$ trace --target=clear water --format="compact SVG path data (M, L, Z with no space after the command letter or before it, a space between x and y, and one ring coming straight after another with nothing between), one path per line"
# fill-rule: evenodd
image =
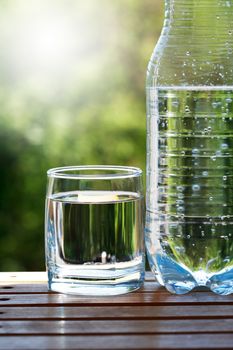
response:
M131 291L140 287L143 281L144 267L142 207L143 200L135 193L126 192L90 191L81 191L56 194L47 200L47 222L46 226L47 248L47 264L49 279L49 288L60 292L98 295L119 294Z
M185 89L186 88L148 89L148 123L150 131L148 138L148 158L147 173L148 179L147 194L146 242L149 261L152 269L158 276L159 281L170 291L179 294L185 293L197 286L206 286L218 294L228 294L233 293L233 90L226 87L216 88L205 87Z

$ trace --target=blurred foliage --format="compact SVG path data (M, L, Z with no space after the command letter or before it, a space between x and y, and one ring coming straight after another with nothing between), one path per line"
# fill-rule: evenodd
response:
M144 91L146 68L162 26L163 12L163 0L72 0L68 2L64 0L35 0L1 1L0 26L0 50L1 54L0 67L1 80L0 93L0 162L1 166L0 179L1 192L0 201L0 265L2 271L19 270L44 270L44 202L46 187L46 170L51 167L87 164L116 164L138 166L145 170L145 150L146 138L145 97ZM47 24L62 21L64 16L65 24L70 22L72 31L66 33L72 41L72 47L63 47L67 54L64 58L58 47L52 51L53 46L46 38L46 26L42 23L47 17ZM56 32L56 24L53 32L58 43L63 30ZM43 45L40 40L48 41L41 56ZM41 29L39 23L42 18Z

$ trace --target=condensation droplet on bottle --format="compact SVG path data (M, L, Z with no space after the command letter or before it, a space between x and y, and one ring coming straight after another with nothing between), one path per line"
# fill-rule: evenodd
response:
M175 245L175 249L178 253L183 254L185 253L185 248L184 247L176 246Z
M212 105L212 106L214 109L217 108L218 104L217 102L213 102Z
M211 197L210 195L209 200L212 201L213 199L212 195Z
M208 171L204 171L202 172L203 176L208 176Z
M177 101L173 101L172 104L174 107L178 107L179 106L179 102Z
M229 30L228 33L230 35L232 35L232 30Z
M177 208L177 212L181 213L184 212L184 207L180 206Z
M196 184L192 186L192 190L195 191L195 192L200 190L200 186L197 184Z
M227 180L227 176L223 176L223 180L226 181Z
M182 186L177 186L177 190L180 192L182 192L184 189L184 187Z
M192 148L192 153L193 155L197 155L199 152L200 151L196 148L194 148L193 150Z
M186 55L189 56L190 56L191 52L190 51L186 51Z
M222 143L221 146L222 149L228 149L228 144L224 143Z
M205 232L203 231L201 231L201 236L204 237L205 236Z
M216 161L216 156L211 156L211 158L210 156L211 160Z
M187 239L190 239L191 236L189 235L187 235Z
M226 102L229 103L233 102L232 101L232 99L230 98L226 98Z

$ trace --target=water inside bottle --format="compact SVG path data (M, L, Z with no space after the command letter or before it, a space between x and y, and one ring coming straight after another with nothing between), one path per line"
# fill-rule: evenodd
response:
M229 294L233 292L233 142L233 87L202 87L193 87L150 88L148 92L148 118L150 134L148 136L148 158L147 167L148 181L146 241L150 266L158 271L158 280L172 292L180 294L188 292L197 286L207 286L216 293L223 294Z

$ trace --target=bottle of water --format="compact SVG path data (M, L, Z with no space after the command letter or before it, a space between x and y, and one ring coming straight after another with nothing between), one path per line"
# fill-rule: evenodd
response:
M147 198L146 241L148 258L152 271L156 274L158 281L171 292L183 295L198 286L205 286L214 292L220 294L233 294L233 25L233 0L166 0L164 27L149 64L147 76Z

